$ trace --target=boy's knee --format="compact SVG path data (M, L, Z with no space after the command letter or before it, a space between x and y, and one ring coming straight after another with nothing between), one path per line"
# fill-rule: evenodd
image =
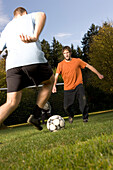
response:
M8 105L15 108L19 105L19 104L21 100L22 92L21 90L20 92L8 93L7 94L7 99L6 103L10 104Z
M14 99L11 99L7 100L7 103L13 108L15 108L19 105L20 101Z

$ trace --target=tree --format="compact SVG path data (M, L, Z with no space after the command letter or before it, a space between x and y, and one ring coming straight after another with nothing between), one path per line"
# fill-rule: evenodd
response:
M82 51L80 47L78 45L77 47L77 51L76 49L77 53L77 58L79 58L83 59Z
M51 51L52 59L52 65L54 68L57 67L58 63L63 59L62 50L62 45L54 38L56 37L53 37L52 48L52 53Z
M73 44L71 44L71 46L72 56L71 54L72 58L76 58L77 56L77 52L74 48Z
M82 44L83 58L84 61L88 62L90 60L89 56L89 52L90 44L92 41L93 36L98 34L99 28L99 26L95 26L93 23L90 28L84 36L81 42Z
M90 59L90 63L96 67L98 71L102 73L104 75L104 79L101 81L95 76L94 75L90 76L90 80L91 84L95 87L98 87L105 92L109 93L113 93L113 24L109 23L104 23L102 27L99 30L97 35L93 36L92 44L91 42L90 45L90 51L89 55Z
M51 53L50 44L48 42L48 40L47 42L44 38L41 42L42 51L44 52L45 56L45 57L48 61L50 65L52 64L52 60Z
M0 61L0 88L5 88L6 86L6 78L5 65L5 59L1 58ZM4 103L6 99L6 91L0 91L0 105Z
M5 87L6 87L6 78L5 65L5 59L1 58L0 61L0 88Z

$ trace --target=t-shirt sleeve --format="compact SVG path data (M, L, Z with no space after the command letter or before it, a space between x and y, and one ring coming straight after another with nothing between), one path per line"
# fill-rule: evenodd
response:
M83 69L86 67L87 63L80 59L79 58L80 67Z
M62 72L61 67L61 63L59 63L56 70L56 73L61 74L61 70Z

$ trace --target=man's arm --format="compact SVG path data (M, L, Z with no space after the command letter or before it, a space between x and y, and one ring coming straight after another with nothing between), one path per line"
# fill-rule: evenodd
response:
M57 82L59 74L60 73L56 73L55 75L55 79L52 91L52 93L56 93L57 92L56 87Z
M34 35L32 37L27 35L22 35L24 34L20 35L21 40L25 43L37 42L36 41L38 40L39 36L42 31L45 24L46 18L46 16L44 12L37 12L35 18L35 24L36 22L35 26Z
M34 38L35 36L38 41L39 36L42 31L45 24L46 18L46 17L45 13L41 12L37 12L35 19L36 22L34 34Z
M86 67L96 74L99 78L99 79L103 79L105 77L97 71L94 67L88 64L87 63Z

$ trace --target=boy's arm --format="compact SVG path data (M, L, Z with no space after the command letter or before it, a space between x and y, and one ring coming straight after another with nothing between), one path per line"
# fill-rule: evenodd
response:
M96 74L99 78L99 79L103 79L105 77L97 71L94 67L88 64L87 63L86 67Z
M42 31L45 24L46 18L46 14L43 12L37 12L35 17L35 21L36 23L34 33L34 38L35 36L38 41L39 36Z
M60 73L56 73L55 75L55 79L52 91L52 93L56 93L57 92L56 87L57 82L59 74Z
M39 36L42 31L45 24L46 18L46 16L44 12L37 12L35 18L35 24L36 22L35 27L34 33L32 37L27 35L22 35L24 34L20 35L21 40L25 43L37 42L36 41L38 40Z

